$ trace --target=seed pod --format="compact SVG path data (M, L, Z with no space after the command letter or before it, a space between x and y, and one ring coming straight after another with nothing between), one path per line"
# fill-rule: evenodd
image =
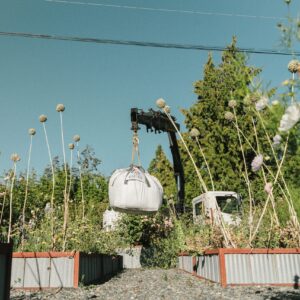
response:
M74 135L73 139L75 142L79 142L80 140L80 136L78 135Z
M162 98L160 98L156 100L156 103L157 107L161 109L165 107L166 105L166 103L164 99Z
M62 104L58 104L56 107L56 111L59 112L63 112L65 110L65 106Z
M47 116L42 114L41 116L40 114L39 121L43 123L47 121Z
M170 107L166 105L164 108L164 110L166 113L170 113L171 111Z
M199 130L195 128L192 128L190 132L190 136L193 137L198 137L200 134Z
M300 64L298 60L291 60L288 65L288 70L292 73L296 73L298 71L299 67Z
M34 128L30 128L28 131L29 135L33 135L32 136L36 134L36 130Z
M17 153L13 153L11 156L11 160L14 162L16 162L20 161L20 158L18 154Z
M74 148L74 144L72 143L71 142L68 146L70 150L73 150Z
M234 119L234 115L230 112L226 111L228 112L225 112L224 116L226 120L231 121Z
M236 100L233 100L233 99L229 101L228 106L231 108L235 108L237 104Z

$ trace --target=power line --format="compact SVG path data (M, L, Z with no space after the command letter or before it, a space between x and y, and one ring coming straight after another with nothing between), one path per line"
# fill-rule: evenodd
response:
M216 51L222 51L226 50L226 47L218 46L209 46L199 45L183 44L167 43L149 42L141 41L119 40L106 39L94 38L83 37L69 36L63 36L43 34L39 34L18 32L0 32L0 36L20 37L27 38L31 38L52 40L56 40L89 43L118 45L137 46L149 47L160 48L181 49L188 50L193 50ZM279 55L286 55L300 56L300 52L293 52L268 49L242 48L237 49L238 52L256 54Z
M259 19L280 20L284 20L287 19L282 17L266 16L262 16L241 14L225 13L215 12L211 12L192 10L182 10L176 9L158 8L147 7L133 6L122 5L112 4L108 4L92 2L69 1L67 0L45 0L43 1L48 2L60 4L78 5L93 6L104 7L124 9L138 10L149 11L155 11L171 13L175 13L194 14L210 16L236 17L245 18Z

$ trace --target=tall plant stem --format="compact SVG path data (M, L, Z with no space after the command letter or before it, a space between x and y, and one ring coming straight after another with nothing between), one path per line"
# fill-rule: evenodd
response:
M214 183L211 172L210 173L210 169L204 153L199 141L198 137L196 137L196 141L199 148L201 154L203 158L208 171L211 182L213 192L215 190Z
M3 202L1 211L0 220L0 226L2 223L2 221L4 210L5 205L6 201L6 197L8 189L9 184L9 180L7 180L5 186L5 193L3 198Z
M77 142L76 141L77 158L78 165L79 169L79 173L81 189L82 205L82 219L86 218L85 217L85 203L83 187L82 172L81 163L80 165L80 160L79 143Z
M30 170L30 166L32 147L33 135L30 135L30 144L29 148L27 166L26 181L25 194L23 206L22 215L22 230L21 247L22 252L23 250L25 234L25 219L26 207L28 196L29 175Z
M279 221L276 210L275 205L274 197L272 192L271 191L270 196L271 202L274 214L275 219L277 223L277 225L279 225ZM256 142L257 146L257 152L260 153L260 150L258 137L257 130L253 117L252 118L252 122L255 135ZM265 186L267 183L267 181L264 170L262 167L262 172Z
M279 168L279 162L277 157L273 146L269 135L266 129L264 121L261 116L261 115L257 110L257 114L261 123L267 138L269 144L271 148L272 153L276 163L277 168ZM290 192L287 185L284 177L281 171L280 172L281 179L287 192L287 193L291 200L292 198Z
M65 235L67 226L68 210L68 200L67 195L68 175L66 162L65 145L64 139L63 120L63 114L60 110L59 114L60 116L60 121L61 137L63 156L64 167L65 177L64 196L64 212L63 231L63 251L65 251Z
M49 159L51 168L52 176L52 186L51 203L50 201L51 207L51 232L52 244L51 246L53 251L54 247L54 202L55 184L55 176L54 169L51 152L49 142L45 124L45 122L42 122L45 136L45 138L48 151Z
M190 152L183 138L174 121L171 116L166 110L164 107L164 111L173 126L178 134L191 160L195 170L203 189L207 194L208 190L207 187L200 173L191 153ZM217 212L216 217L220 226L221 231L223 235L226 247L230 247L231 246L235 247L235 245L231 239L230 234L227 229L225 225L219 208L216 202Z
M258 153L254 147L253 147L251 143L248 139L240 129L236 127L237 129L241 134L249 146L253 151L257 156L258 154ZM275 178L275 175L273 173L264 162L263 165L268 172L274 181ZM283 188L280 183L277 183L277 184L279 187L283 195L287 202L288 201L289 201L286 194L285 193L284 189Z
M268 195L267 199L260 217L254 232L251 238L251 242L252 242L256 235L260 226L268 205L268 203L271 197L272 191L273 193L273 188L274 187L278 179L280 172L280 170L283 164L285 157L288 145L288 143L289 135L288 135L285 146L283 156L276 174L273 184L273 186L271 189L271 191Z
M178 134L190 158L195 170L201 184L205 192L209 192L208 191L207 187L202 177L194 160L192 155L187 146L183 138L174 121L169 113L164 109L164 111L170 121Z
M66 202L66 206L64 220L65 220L63 228L63 251L65 251L66 247L68 222L69 214L69 202L71 190L72 178L72 172L73 156L73 152L71 149L70 154L70 174L69 185Z
M245 180L247 185L249 200L249 230L250 232L249 237L251 237L253 226L253 216L252 197L253 199L252 194L250 182L248 174L247 165L244 151L242 141L239 130L237 130L237 133L241 151L242 154L245 171ZM238 123L236 112L234 108L233 109L235 120L236 128L239 128Z
M11 239L12 223L12 211L13 195L13 191L14 185L16 174L16 162L14 162L13 173L13 175L10 190L10 197L9 214L9 223L8 232L7 241L9 244Z

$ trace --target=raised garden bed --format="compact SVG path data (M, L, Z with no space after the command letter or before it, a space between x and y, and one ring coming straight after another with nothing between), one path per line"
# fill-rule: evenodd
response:
M298 289L300 276L300 248L284 249L229 249L221 248L213 250L207 250L203 255L193 256L186 254L179 255L179 268L200 278L204 278L221 284L224 288L229 285L264 285L293 286Z
M13 252L11 284L12 288L40 289L69 287L77 288L79 283L86 284L96 283L105 281L123 269L122 256L112 256L100 254L88 254L80 252Z

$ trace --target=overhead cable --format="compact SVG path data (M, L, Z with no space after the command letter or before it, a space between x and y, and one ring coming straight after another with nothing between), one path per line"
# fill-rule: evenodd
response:
M186 44L164 43L153 42L137 41L123 40L105 39L84 37L68 36L64 36L43 34L39 34L19 32L0 32L0 36L20 37L27 38L41 39L66 41L79 42L89 43L104 44L119 45L136 46L148 47L177 49L192 50L215 51L223 51L227 49L226 47L218 46L212 46L198 45ZM300 52L295 52L267 49L243 48L237 48L237 52L249 53L256 54L279 55L286 55L300 56Z
M254 15L240 14L228 13L214 12L210 12L194 10L182 10L178 9L158 8L149 7L133 6L113 4L109 4L93 2L70 1L66 0L43 0L46 2L61 4L78 5L93 6L113 8L126 9L137 10L150 11L154 11L172 13L196 14L201 15L213 16L234 17L246 18L259 19L280 20L284 20L287 18L271 16Z

